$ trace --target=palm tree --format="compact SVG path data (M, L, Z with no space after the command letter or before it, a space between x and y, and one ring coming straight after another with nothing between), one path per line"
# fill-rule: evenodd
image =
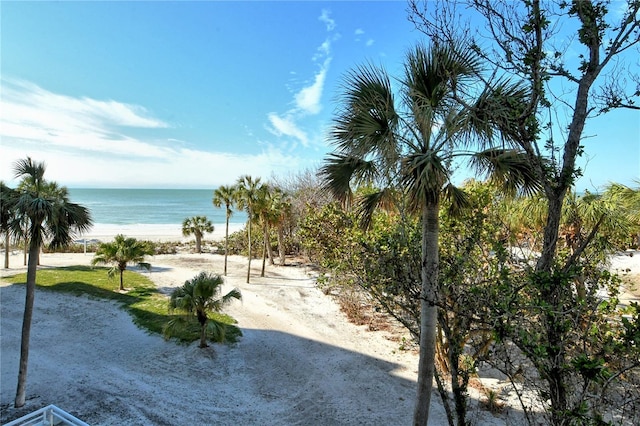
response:
M266 258L268 256L272 265L273 265L273 255L270 240L270 234L269 227L272 222L274 222L271 200L272 196L272 189L269 185L265 184L260 186L257 195L254 206L254 213L262 227L263 239L262 265L261 272L261 277L264 277Z
M261 179L259 178L253 179L250 175L245 175L238 178L236 189L236 205L241 209L246 209L247 213L248 253L248 265L246 283L250 283L250 274L252 255L252 244L251 235L253 217L255 212L254 209L259 193L261 185L260 184Z
M284 232L285 224L290 216L292 207L291 204L290 196L279 187L274 187L271 199L271 207L273 211L274 224L277 228L277 234L279 261L280 266L285 265L286 257L284 242Z
M196 240L196 250L198 253L202 253L201 244L203 235L206 233L210 233L214 231L214 227L210 221L204 216L196 216L189 218L185 218L182 225L182 232L184 236L194 235Z
M92 225L91 215L87 208L69 201L67 190L43 179L46 168L43 162L34 162L30 157L23 160L19 160L14 164L15 178L22 178L18 193L18 198L15 204L15 218L10 226L12 230L20 229L22 222L28 222L29 252L27 273L25 307L23 321L18 383L15 402L15 407L21 407L25 404L26 392L26 379L28 363L30 333L33 311L38 258L42 245L48 240L51 247L60 247L69 244L73 239L75 233L88 231Z
M221 186L215 190L212 202L214 206L220 208L224 203L226 212L225 243L224 273L225 277L227 274L228 241L229 227L229 220L233 212L231 208L233 206L236 195L236 188L232 186Z
M241 299L241 293L237 288L232 290L228 293L220 298L219 297L224 280L220 275L202 272L190 280L185 281L184 285L174 290L171 295L169 302L169 306L170 310L178 309L186 312L190 315L194 314L200 325L200 342L199 347L204 348L208 346L206 342L209 319L207 315L208 312L220 312L223 306L231 301L231 299ZM169 331L175 323L169 324L165 332ZM225 333L219 333L222 337Z
M450 167L463 155L472 155L474 165L484 171L493 171L494 179L511 183L504 188L513 190L532 179L521 153L492 143L497 135L490 119L495 114L499 120L508 121L512 114L511 109L494 107L515 104L528 93L520 86L503 82L488 87L474 99L461 99L461 94L471 89L468 83L477 82L479 63L471 49L464 50L452 45L427 47L420 45L406 54L405 78L399 82L404 109L397 108L389 77L383 69L370 65L362 66L348 74L343 85L344 91L330 136L336 150L329 156L321 170L328 190L344 202L351 201L351 184L371 182L383 188L368 195L358 203L363 224L369 223L375 206L387 204L400 192L409 198L409 205L422 219L422 239L420 335L417 400L414 415L414 425L427 425L433 377L437 322L439 256L439 210L441 199L446 197L453 201L452 206L460 207L465 204L465 194L450 182ZM480 152L469 151L475 144Z
M637 185L635 188L617 183L613 183L607 186L605 190L605 196L606 198L618 200L622 206L625 214L631 222L634 230L635 234L632 238L631 244L640 249L640 179L633 181Z
M4 244L5 249L4 268L9 268L9 252L11 240L11 230L10 225L16 214L15 205L18 198L18 193L13 189L6 186L4 182L0 181L0 232L4 234L5 239Z
M144 255L154 255L154 250L152 246L145 242L139 241L132 237L127 238L121 234L117 234L112 242L102 243L99 246L91 262L92 265L103 264L113 264L112 268L108 271L109 277L113 277L117 273L119 273L120 282L119 287L119 291L124 291L123 280L123 273L129 263L135 263L140 267L150 270L151 265L144 261Z

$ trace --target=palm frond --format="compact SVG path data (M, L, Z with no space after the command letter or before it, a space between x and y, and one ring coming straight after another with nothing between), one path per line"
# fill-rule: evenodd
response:
M367 194L359 198L357 205L357 215L360 226L364 230L369 229L373 219L373 215L376 209L381 208L384 210L389 211L394 208L396 194L394 190L390 188L384 188L384 189Z
M443 163L442 158L435 152L432 151L424 153L417 153L404 157L402 163L402 183L410 197L411 207L415 210L420 210L425 203L435 203L439 200L440 194L445 184L449 179L449 175L447 170Z
M541 190L541 184L537 178L533 169L525 153L517 150L498 148L483 150L473 155L471 163L478 173L487 175L490 181L498 186L507 195L514 196L519 193L527 195L531 195Z
M343 82L344 92L340 102L342 107L338 112L329 135L332 143L337 146L337 151L347 155L362 157L373 154L393 161L398 154L395 138L399 117L396 111L394 98L389 77L383 69L368 64L357 68L348 74Z
M468 128L475 136L482 146L493 141L495 137L499 136L503 142L513 145L529 137L525 132L527 128L526 124L527 116L525 112L531 96L530 88L522 81L514 81L504 78L485 86L484 90L470 107L467 115L468 119Z
M443 196L449 203L448 213L453 216L459 216L461 212L469 207L471 203L467 194L463 189L456 186L450 183L444 187L443 192Z
M323 180L322 188L333 195L336 199L343 203L348 203L351 199L352 194L351 187L352 183L358 183L372 181L376 178L376 171L374 163L357 157L338 154L330 154L325 161L325 165L320 170L320 175Z

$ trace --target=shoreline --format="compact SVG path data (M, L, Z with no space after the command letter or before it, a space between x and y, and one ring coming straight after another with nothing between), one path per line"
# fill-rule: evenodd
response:
M194 239L193 235L186 237L182 235L182 224L119 224L95 223L88 232L76 234L75 240L81 242L85 240L98 240L101 242L107 242L112 241L115 236L119 234L143 240L149 240L157 242L186 242ZM225 235L225 223L214 223L214 232L205 234L202 240L210 240L219 241L224 239ZM229 234L239 231L244 227L244 223L229 223Z

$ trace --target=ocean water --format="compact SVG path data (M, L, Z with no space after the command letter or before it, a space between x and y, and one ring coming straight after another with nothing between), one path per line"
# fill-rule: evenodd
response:
M160 225L181 224L185 218L196 216L206 216L214 225L225 224L225 208L215 208L212 203L213 190L187 189L88 189L68 188L70 201L87 207L91 212L94 223L98 225ZM246 222L246 213L235 209L229 224L242 224Z

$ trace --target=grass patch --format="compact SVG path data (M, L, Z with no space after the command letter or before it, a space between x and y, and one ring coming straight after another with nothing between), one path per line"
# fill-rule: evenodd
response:
M124 286L129 290L125 293L118 292L119 276L108 278L108 267L74 266L64 267L38 270L36 281L37 287L45 290L114 301L120 304L132 317L135 324L142 328L154 333L162 334L164 326L171 320L181 315L176 313L168 313L168 297L158 291L152 281L143 275L128 270L124 271ZM233 318L225 314L214 313L210 315L212 319L226 326L225 342L235 342L242 334ZM185 330L176 335L171 336L181 342L190 343L199 339L199 333ZM13 284L26 284L26 273L11 276L2 278L3 281Z

